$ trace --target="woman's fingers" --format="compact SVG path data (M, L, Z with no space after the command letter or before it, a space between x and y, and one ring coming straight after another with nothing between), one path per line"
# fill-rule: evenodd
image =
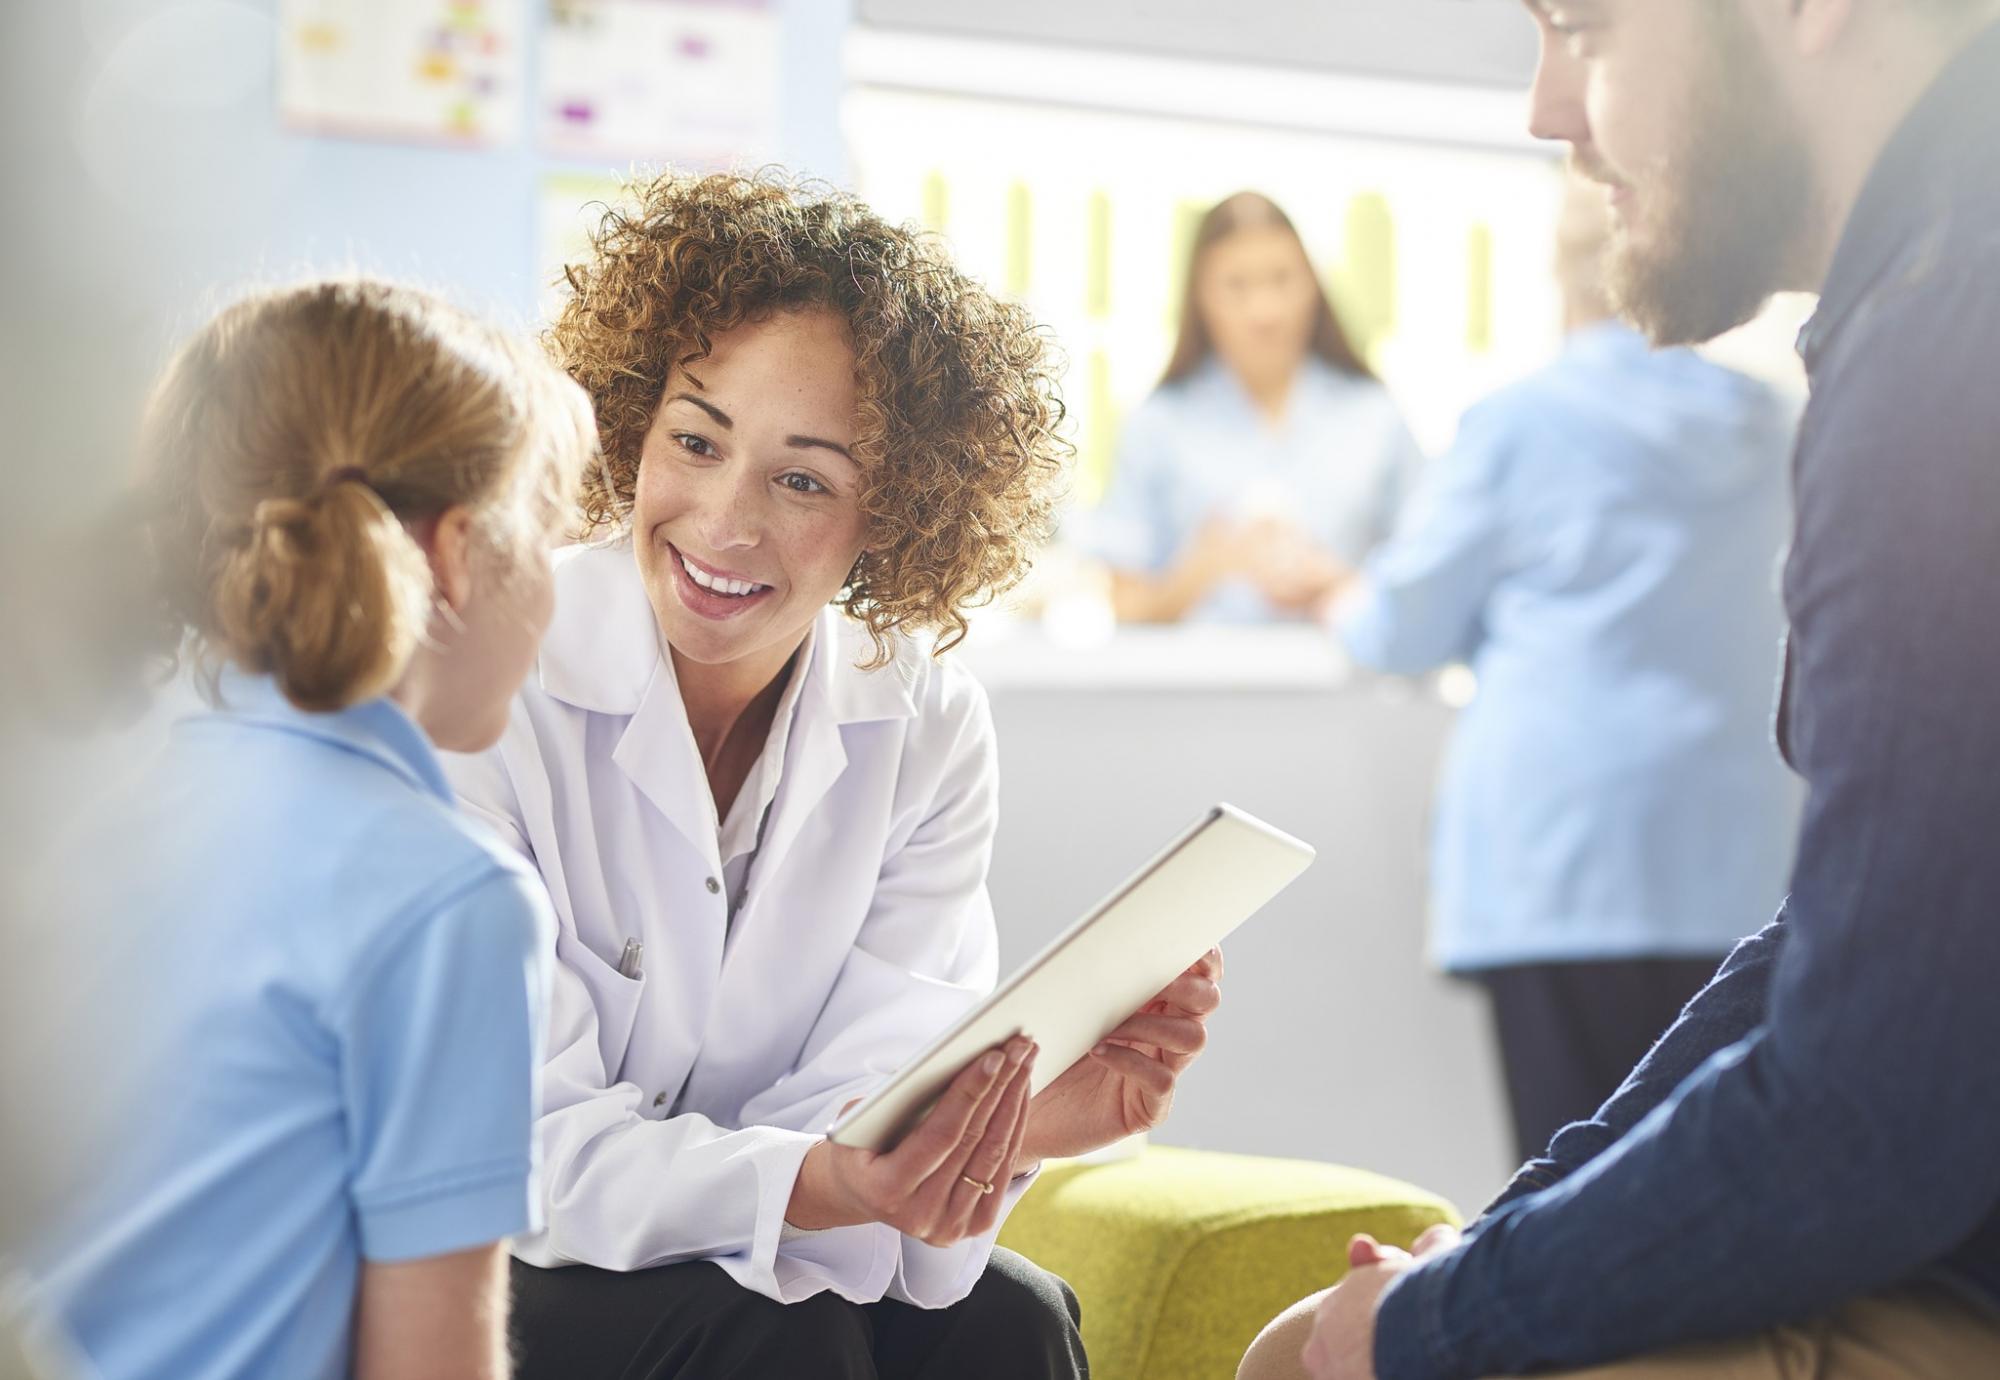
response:
M1206 1016L1216 1011L1221 1005L1220 986L1212 979L1200 975L1184 974L1164 989L1155 1000L1154 1006L1177 1009L1189 1015Z
M1112 1044L1099 1044L1090 1056L1138 1085L1141 1090L1156 1097L1164 1097L1172 1092L1175 1081L1174 1072L1158 1059L1146 1056L1123 1046Z
M1207 1041L1207 1030L1202 1022L1191 1017L1159 1014L1141 1013L1128 1019L1105 1038L1115 1041L1153 1046L1169 1053L1192 1056L1201 1052Z
M968 1234L972 1236L982 1236L992 1231L998 1223L1008 1182L1010 1182L1020 1158L1030 1115L1032 1084L1032 1062L1021 1080L1019 1101L1015 1109L1014 1123L998 1173L989 1179L995 1186L995 1191L982 1197L974 1212Z
M1003 1090L994 1113L987 1124L985 1136L957 1168L958 1174L980 1183L991 1183L1005 1171L1008 1146L1027 1101L1037 1049L1031 1044L1025 1057L1011 1075Z
M903 1183L914 1187L935 1174L942 1165L982 1139L1008 1074L1018 1067L1028 1048L1028 1041L1019 1037L988 1053L961 1070L938 1103L888 1156Z
M1224 968L1222 949L1218 946L1212 948L1199 960L1187 970L1187 975L1204 978L1218 985L1223 976Z
M965 1157L948 1162L940 1174L950 1176L941 1235L952 1242L977 1233L973 1225L987 1201L998 1197L1001 1184L1007 1176L1010 1148L1031 1081L1034 1052L1031 1048L1027 1058L1011 1071L984 1137Z

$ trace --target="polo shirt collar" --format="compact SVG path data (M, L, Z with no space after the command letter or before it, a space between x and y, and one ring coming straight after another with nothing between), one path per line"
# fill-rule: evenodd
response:
M299 709L287 699L272 677L228 667L219 675L217 712L235 722L312 738L374 761L417 788L451 804L455 798L429 737L401 707L385 696L333 712L312 712Z

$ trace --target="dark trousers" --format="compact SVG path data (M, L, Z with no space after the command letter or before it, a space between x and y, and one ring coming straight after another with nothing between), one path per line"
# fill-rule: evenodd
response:
M1712 979L1723 959L1715 958L1669 958L1535 964L1489 969L1472 975L1489 993L1500 1045L1519 1158L1522 1163L1541 1156L1562 1126L1592 1116L1677 1018L1684 1005Z
M579 1265L547 1270L513 1262L513 1331L517 1380L897 1380L1076 1380L1089 1374L1078 1329L1080 1306L1065 1282L1014 1253L996 1248L982 1278L967 1298L947 1309L927 1310L896 1302L856 1305L827 1292L788 1306L743 1288L712 1262L696 1262L621 1273Z

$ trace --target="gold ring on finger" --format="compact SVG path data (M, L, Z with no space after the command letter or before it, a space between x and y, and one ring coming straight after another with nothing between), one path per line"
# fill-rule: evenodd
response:
M968 1185L978 1189L982 1196L991 1195L995 1190L995 1185L990 1182L981 1181L962 1173L960 1179Z

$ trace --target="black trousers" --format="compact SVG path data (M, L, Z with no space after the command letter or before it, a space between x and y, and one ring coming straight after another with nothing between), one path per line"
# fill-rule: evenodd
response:
M1709 958L1670 958L1534 964L1484 970L1472 976L1488 991L1498 1035L1519 1158L1523 1162L1540 1156L1561 1127L1594 1114L1720 967L1724 955Z
M886 1380L1074 1380L1089 1375L1079 1332L1080 1306L1065 1282L1013 1253L997 1247L982 1278L968 1297L950 1308L929 1311L893 1301L858 1306L827 1292L789 1306L744 1289L712 1262L696 1262L622 1273L579 1265L547 1270L513 1262L513 1328L517 1380Z

